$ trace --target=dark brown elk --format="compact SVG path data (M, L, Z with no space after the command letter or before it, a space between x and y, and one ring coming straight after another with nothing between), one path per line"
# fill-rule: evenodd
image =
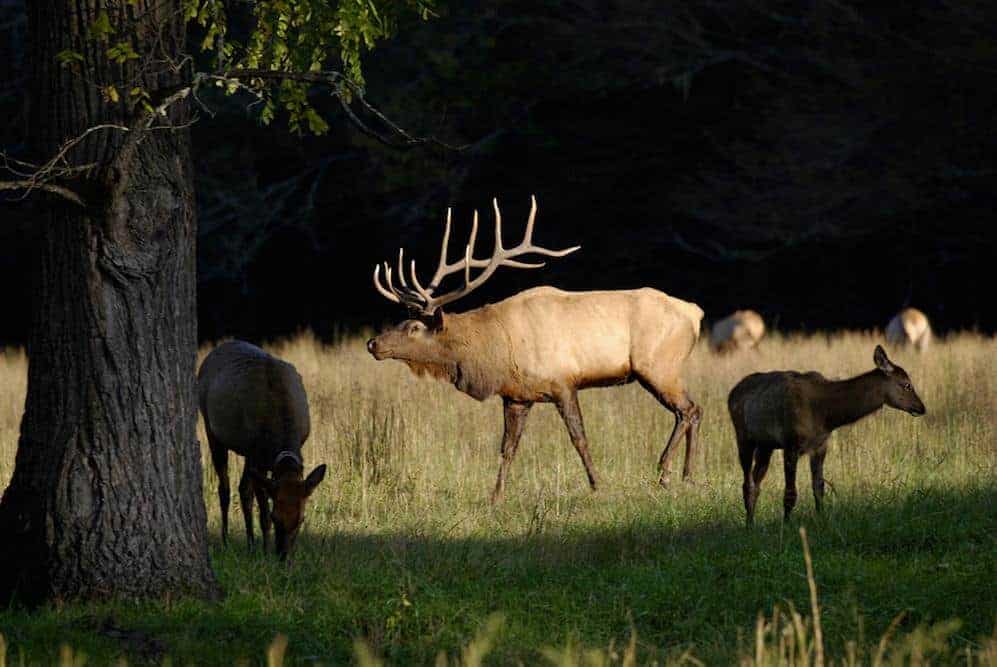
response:
M300 376L291 364L274 357L254 345L241 341L229 341L215 348L202 362L198 376L198 395L213 464L219 479L218 493L221 508L223 541L227 541L229 500L228 451L246 458L239 489L249 548L254 542L252 511L254 498L258 504L264 552L268 550L271 519L274 527L276 552L283 560L288 557L301 526L307 499L325 476L326 465L319 465L303 480L304 464L300 450L311 432L307 396ZM273 500L273 511L269 510L269 500Z
M377 359L403 360L414 373L434 376L479 401L498 394L504 401L504 432L501 447L501 460L492 500L499 500L531 407L538 402L551 402L557 407L594 490L598 483L591 461L577 395L579 389L637 381L676 416L676 423L659 460L661 485L668 484L669 463L679 441L686 437L684 477L690 479L701 409L688 397L681 378L681 367L697 341L703 312L698 306L649 288L624 291L567 292L549 287L529 289L500 302L459 314L444 314L441 308L481 286L499 267L538 268L543 263L526 263L513 258L529 254L560 257L579 249L550 250L531 243L537 204L533 199L523 241L511 249L502 245L501 214L495 201L495 245L490 259L474 258L477 218L476 211L469 241L458 261L448 262L450 218L448 213L438 267L427 287L421 285L413 261L406 281L401 250L398 261L399 287L394 285L391 268L385 263L386 287L380 283L380 266L374 270L374 285L385 298L410 308L415 315L367 342L368 351ZM435 295L443 278L461 273L464 285L450 292ZM481 271L472 279L472 269Z
M796 482L797 463L801 454L809 454L816 510L820 513L824 492L823 464L826 456L828 438L835 429L854 422L878 410L885 405L918 416L925 414L925 408L905 370L890 361L882 347L876 346L874 354L875 369L853 378L840 381L830 381L817 372L801 373L790 371L780 371L751 374L740 381L729 394L728 405L736 435L740 462L744 474L743 497L749 527L753 523L756 501L774 449L783 449L785 477L784 519L788 519L797 499Z

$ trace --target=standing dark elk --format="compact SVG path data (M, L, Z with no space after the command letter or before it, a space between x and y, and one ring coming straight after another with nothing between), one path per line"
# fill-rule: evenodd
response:
M809 454L816 510L820 513L824 491L823 465L827 451L827 440L835 429L854 422L878 410L885 405L918 416L925 414L925 408L905 370L890 361L882 347L876 346L874 354L875 369L853 378L840 381L830 381L817 372L804 373L781 371L751 374L740 381L729 394L728 405L736 435L740 462L744 474L743 497L749 527L753 523L755 507L762 481L767 471L773 450L783 449L785 476L784 519L788 519L797 499L796 482L797 462L801 454Z
M756 312L752 310L738 310L714 324L710 330L710 347L717 353L727 353L755 348L765 333L765 326L763 318Z
M213 464L219 479L218 493L221 508L223 541L227 542L229 500L228 451L246 458L239 489L249 548L254 544L252 512L254 496L258 504L264 552L268 551L270 525L273 520L277 555L285 560L293 547L302 522L307 499L325 476L326 465L319 465L303 480L304 464L300 450L311 432L307 396L300 376L291 364L274 357L254 345L240 341L230 341L215 348L203 361L198 376L199 405L203 417ZM269 510L268 497L273 500L273 511ZM266 476L272 470L272 479Z
M502 244L501 214L495 200L495 245L489 260L473 257L478 224L476 211L470 237L460 260L448 262L450 219L449 211L437 270L426 288L419 280L413 261L410 266L409 280L405 280L403 253L399 251L397 275L400 285L394 286L391 268L384 263L386 287L380 281L380 265L374 270L374 285L386 299L408 307L415 315L367 342L368 351L377 359L401 359L417 374L428 374L447 382L479 401L498 394L504 401L504 430L499 471L491 501L499 500L531 407L538 402L551 402L557 407L585 468L591 489L598 487L576 393L581 389L637 381L676 416L676 423L659 460L661 485L667 485L670 460L680 439L686 437L684 478L690 479L701 409L688 397L681 378L681 366L697 342L703 311L696 305L648 288L625 291L566 292L550 287L532 288L497 303L459 314L444 314L441 308L480 287L499 267L538 268L544 264L523 262L514 258L530 254L560 257L579 249L552 250L533 245L532 238L536 209L534 198L522 242L509 249ZM436 296L441 280L452 274L463 274L463 286ZM481 271L472 279L472 269Z
M932 330L927 316L920 310L908 307L902 310L889 321L885 334L887 342L892 345L901 346L911 345L919 352L924 352L930 344L932 339Z

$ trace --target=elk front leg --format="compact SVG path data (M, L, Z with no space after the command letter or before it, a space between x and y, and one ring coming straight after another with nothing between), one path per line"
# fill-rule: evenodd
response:
M254 540L253 519L252 514L254 499L254 482L250 473L251 467L250 463L246 461L240 481L239 486L239 493L242 512L244 517L246 532L248 549L252 551L254 544Z
M591 489L596 490L598 484L591 460L587 445L587 440L584 430L582 415L578 404L577 391L573 389L555 400L556 405L567 428L573 445L583 462Z
M784 451L784 463L785 481L784 504L784 522L788 520L797 500L796 476L799 453L796 449L787 447Z
M501 448L501 461L495 488L490 501L495 503L501 500L503 494L505 481L508 471L518 447L532 403L522 403L504 399L504 430Z
M262 552L266 554L269 550L271 523L271 515L269 507L269 499L266 490L258 483L254 483L254 488L260 519L262 538Z

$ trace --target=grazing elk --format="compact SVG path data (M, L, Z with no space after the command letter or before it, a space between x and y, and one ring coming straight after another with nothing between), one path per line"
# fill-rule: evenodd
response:
M788 519L797 499L796 480L797 461L801 454L809 454L816 510L820 512L824 491L823 464L826 455L828 437L838 427L852 423L876 411L884 405L918 416L925 414L925 408L904 369L890 362L883 348L877 345L874 354L875 369L853 378L840 381L830 381L817 372L801 373L790 371L780 371L751 374L740 381L730 392L728 405L736 436L740 462L744 474L743 497L749 527L753 523L755 504L774 449L783 449L785 477L784 519Z
M899 312L888 324L885 334L887 342L893 345L901 346L912 345L919 352L925 351L932 341L932 332L928 318L923 312L915 308L908 307Z
M513 258L529 254L561 257L579 249L552 250L532 245L536 205L534 197L523 240L513 248L503 247L500 211L495 200L495 245L489 260L473 257L477 228L476 211L469 241L459 261L448 262L450 217L448 213L437 270L426 288L420 283L413 260L410 266L410 281L405 280L403 252L399 251L397 274L400 286L393 285L391 268L385 263L386 288L380 281L380 265L374 269L374 286L387 300L407 306L415 315L367 342L368 351L377 359L403 360L414 373L430 375L447 382L479 401L498 394L504 401L504 427L500 464L492 501L499 500L531 407L538 402L552 402L557 407L585 468L592 490L597 486L577 397L578 389L637 381L676 416L676 423L659 460L661 485L667 485L670 459L683 435L687 439L683 478L690 479L701 410L686 393L679 371L697 341L703 311L696 305L648 288L625 291L566 292L550 287L532 288L497 303L458 314L444 314L441 308L480 287L499 267L540 268L544 263L526 263ZM463 274L463 286L440 295L434 294L443 279L451 274Z
M291 364L274 357L254 345L241 341L229 341L215 348L202 362L198 376L198 396L214 467L219 477L218 491L221 508L223 541L227 542L229 497L228 454L229 450L245 458L244 470L238 486L249 548L254 544L252 512L254 496L259 508L264 553L268 550L270 524L273 520L277 554L286 561L300 528L307 499L324 477L327 466L319 465L303 480L304 464L300 451L311 430L307 397L300 375ZM273 512L269 510L268 496L273 500ZM267 471L273 471L272 479L266 477Z
M766 332L764 321L758 313L752 310L738 310L714 324L710 331L710 346L716 353L726 353L754 348Z

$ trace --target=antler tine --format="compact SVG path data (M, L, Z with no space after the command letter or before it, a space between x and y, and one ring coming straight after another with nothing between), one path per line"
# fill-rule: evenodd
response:
M383 287L380 281L380 264L376 264L373 275L374 286L382 296L395 303L401 303L401 299L397 295L389 291Z
M465 260L469 263L474 262L473 256L478 229L478 211L475 209L472 222L472 229L467 246L470 248L470 252L465 252ZM487 260L480 260L486 264L487 264Z
M398 262L397 267L397 274L401 283L402 287L409 287L405 279L403 268L404 265L403 260L403 248L399 248Z
M524 241L531 244L537 207L535 196L535 194L531 194L531 209L528 218L526 229L524 236Z
M495 214L495 236L493 257L489 262L494 261L495 257L501 254L504 250L502 244L501 221L501 215L497 201L497 198L493 198L493 206Z
M441 246L440 255L437 269L430 283L430 291L434 290L442 279L446 274L447 264L448 247L451 230L451 219L452 209L448 206L444 234Z
M513 258L520 255L535 254L553 257L562 257L578 250L580 245L560 250L555 250L533 245L532 238L537 210L536 196L531 194L531 207L522 241L513 248L503 247L501 212L496 198L492 198L495 215L495 236L492 256L487 259L475 259L473 255L478 231L478 211L474 212L471 234L461 259L451 264L447 260L450 234L452 229L452 209L448 209L440 257L436 272L427 289L419 282L414 259L410 264L409 278L412 288L405 279L403 249L399 249L398 272L401 287L396 290L392 281L393 274L389 265L385 262L387 289L380 282L379 267L375 267L374 280L375 286L382 295L394 302L399 302L421 310L424 315L431 315L441 306L460 298L479 287L501 266L525 269L532 269L544 267L546 262L525 262ZM464 286L439 296L433 296L444 277L462 271L464 275ZM471 269L483 269L472 280Z
M472 246L470 243L466 246L465 253L464 271L465 275L465 287L469 287L470 283L471 256L472 254ZM477 217L475 214L475 219Z
M427 308L432 300L432 289L428 290L424 289L417 277L416 266L414 258L410 263L410 272L413 285L418 293L424 300Z

